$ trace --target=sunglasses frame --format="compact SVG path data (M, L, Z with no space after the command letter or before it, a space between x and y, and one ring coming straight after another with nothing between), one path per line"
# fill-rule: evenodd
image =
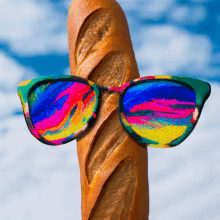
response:
M146 147L146 145L151 147L162 148L168 148L173 147L178 145L186 139L190 134L193 130L196 125L201 114L202 109L211 92L211 87L209 83L196 79L186 77L176 76L152 76L142 77L131 81L127 83L120 87L102 87L89 80L80 77L68 75L60 75L56 76L49 76L32 79L19 83L18 88L18 95L20 98L26 122L29 129L33 136L43 143L49 145L59 145L67 143L79 137L83 134L90 128L91 128L97 116L99 111L101 94L100 90L106 90L120 93L118 111L119 109L119 118L123 126L129 135L136 141ZM196 93L196 107L189 123L183 135L175 140L165 145L140 136L133 130L130 124L127 120L124 113L123 104L123 98L127 90L132 87L142 83L151 82L156 80L165 81L170 81L184 86L192 90ZM93 113L84 126L77 132L72 136L65 140L52 143L44 139L43 136L39 135L35 129L34 125L33 125L29 111L29 103L28 99L31 92L42 83L51 82L70 81L75 81L83 83L92 87L94 90L96 98L96 101Z

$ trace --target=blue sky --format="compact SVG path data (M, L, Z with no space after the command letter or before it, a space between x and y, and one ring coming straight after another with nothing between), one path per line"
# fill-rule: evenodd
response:
M141 76L154 75L178 75L197 78L209 82L212 87L212 93L206 103L197 126L191 135L180 145L172 149L160 149L148 148L149 154L150 215L150 220L198 220L205 219L220 220L220 203L220 117L219 113L220 105L219 95L220 91L220 0L118 0L127 17L135 53ZM26 125L17 93L17 85L20 81L42 76L70 74L68 52L67 18L68 10L71 0L19 0L1 0L0 5L0 148L0 219L8 220L69 219L81 219L81 205L80 176L75 141L57 147L45 145L35 139L30 133Z

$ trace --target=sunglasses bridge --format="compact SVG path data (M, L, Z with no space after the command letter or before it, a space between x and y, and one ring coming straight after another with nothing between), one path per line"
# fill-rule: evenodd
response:
M108 90L109 91L121 93L122 92L128 87L129 87L131 83L127 83L119 87L103 87L96 84L97 85L99 89L104 90Z

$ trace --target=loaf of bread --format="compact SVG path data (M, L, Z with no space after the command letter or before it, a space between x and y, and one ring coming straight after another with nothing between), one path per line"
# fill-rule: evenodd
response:
M119 119L118 108L120 94L102 90L99 113L93 126L82 136L77 141L77 148L81 179L82 207L82 219L85 220L147 220L149 212L148 162L147 148L134 141L124 129ZM118 3L114 0L74 0L70 7L68 17L68 28L69 50L70 65L71 75L78 76L92 81L101 86L105 87L120 86L136 78L139 78L139 73L133 49L128 26L124 13Z

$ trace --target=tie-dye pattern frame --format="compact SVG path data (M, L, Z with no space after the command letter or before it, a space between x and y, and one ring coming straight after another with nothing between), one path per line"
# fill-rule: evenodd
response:
M100 99L100 92L102 89L120 93L119 104L119 117L121 122L125 129L130 135L133 139L140 143L145 147L147 145L151 147L164 148L168 148L173 147L178 145L182 142L187 138L194 128L200 116L203 107L205 102L208 98L211 92L211 86L206 82L199 80L185 77L175 76L148 76L133 80L127 83L120 87L102 87L88 80L79 77L71 76L48 76L21 82L18 86L18 94L21 100L22 105L25 117L28 127L30 131L37 139L43 143L50 145L58 145L67 143L73 140L83 134L87 129L91 127L95 120L98 114ZM187 87L188 88L195 92L196 98L195 104L195 108L192 114L190 121L187 125L184 133L179 137L173 140L168 143L161 143L157 141L152 140L142 136L135 132L132 126L127 119L124 110L124 98L128 90L133 87L147 82L170 82ZM31 119L29 111L28 95L33 88L45 81L63 81L61 80L70 81L75 81L83 83L93 88L95 93L96 99L94 110L86 124L75 134L71 138L67 139L63 139L59 141L49 141L45 140L42 136L37 133Z

